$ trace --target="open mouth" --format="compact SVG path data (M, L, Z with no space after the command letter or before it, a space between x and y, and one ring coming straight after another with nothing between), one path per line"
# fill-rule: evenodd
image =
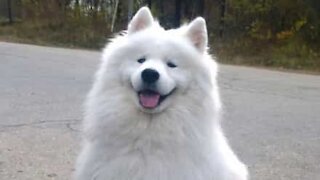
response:
M159 106L166 98L172 94L173 90L168 94L166 95L162 95L159 93L153 90L146 89L139 92L138 93L139 101L142 107L149 109L153 109Z

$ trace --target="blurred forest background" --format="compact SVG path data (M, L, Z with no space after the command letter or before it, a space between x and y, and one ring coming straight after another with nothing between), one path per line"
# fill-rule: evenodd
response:
M220 62L226 63L276 67L278 68L297 69L320 72L320 0L0 0L0 40L39 44L98 49L103 47L112 34L126 28L128 21L139 7L146 5L150 7L155 17L157 17L165 28L174 28L198 16L204 16L207 21L211 51L218 57Z

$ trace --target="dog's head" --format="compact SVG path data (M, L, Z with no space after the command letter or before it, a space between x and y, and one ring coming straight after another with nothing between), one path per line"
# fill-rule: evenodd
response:
M187 25L177 29L165 30L154 20L148 7L143 7L138 11L129 24L127 32L125 35L115 38L111 44L105 49L103 58L104 62L103 66L104 76L109 80L101 80L107 83L113 80L113 85L109 87L120 86L124 89L126 94L130 94L130 100L142 111L148 113L154 113L161 112L170 106L174 106L175 102L181 99L187 98L189 88L194 90L192 96L201 96L201 89L210 89L212 72L212 68L207 67L216 65L211 63L211 58L206 54L207 44L207 34L205 21L202 17L197 18ZM117 86L114 82L120 82Z

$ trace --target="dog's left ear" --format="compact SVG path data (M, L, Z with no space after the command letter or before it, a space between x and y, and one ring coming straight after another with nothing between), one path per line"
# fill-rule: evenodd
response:
M186 36L201 53L205 52L205 51L207 47L207 40L208 42L206 23L204 19L205 18L199 17L194 20L188 25L187 30Z
M151 26L152 25L154 20L149 8L147 7L143 7L138 10L138 11L135 15L130 22L128 26L128 34L131 34L147 28Z

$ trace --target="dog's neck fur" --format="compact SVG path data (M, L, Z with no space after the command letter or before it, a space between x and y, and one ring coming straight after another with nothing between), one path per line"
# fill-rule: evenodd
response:
M97 136L101 138L97 139L108 148L108 152L113 152L109 155L114 156L116 154L123 155L123 153L129 153L133 151L150 152L165 151L168 153L173 153L179 149L182 151L193 151L196 149L210 151L211 140L214 127L217 122L213 122L214 117L218 116L211 108L214 104L211 95L203 95L208 92L202 92L198 90L199 96L205 97L200 99L194 94L186 94L182 97L177 97L177 101L182 101L165 110L166 113L149 114L142 112L135 106L130 104L130 98L125 92L121 93L121 87L115 91L113 87L113 92L108 92L108 94L112 93L115 95L106 97L102 94L99 98L92 100L96 103L87 102L91 109L97 112L87 112L86 121L90 121L91 127L86 126L86 132L91 141L95 142ZM98 93L107 93L94 88L92 97L99 97ZM212 104L212 106L203 106L203 104ZM191 97L194 101L189 101ZM126 116L130 113L130 117ZM191 102L193 104L187 104ZM98 120L100 122L94 122ZM106 137L103 139L100 137ZM203 146L209 146L206 148Z

